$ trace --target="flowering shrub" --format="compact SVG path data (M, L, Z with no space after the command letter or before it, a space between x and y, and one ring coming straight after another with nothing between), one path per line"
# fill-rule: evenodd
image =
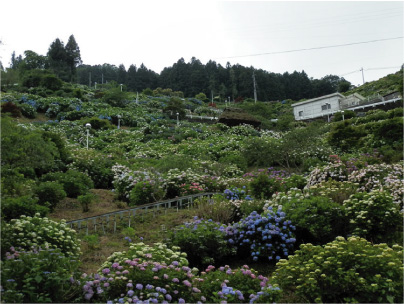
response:
M201 193L205 192L205 189L199 183L195 182L188 184L184 184L180 185L180 196L185 196L194 194Z
M168 303L189 303L204 302L211 303L225 300L239 303L273 301L279 298L279 288L270 286L268 279L245 265L233 271L228 265L215 270L211 264L199 277L197 268L192 269L186 266L180 266L177 261L167 264L143 261L135 258L126 260L120 263L116 262L109 267L103 269L100 273L93 276L82 275L82 295L78 300L82 302L133 303L144 301L155 303L163 302Z
M248 194L248 190L244 185L241 189L236 187L234 187L231 189L226 189L224 192L224 197L231 201L238 200L252 200L251 196L249 195Z
M47 247L55 249L60 249L63 254L72 257L77 257L80 253L80 248L79 241L76 236L76 231L67 227L64 219L60 223L50 220L46 217L42 218L37 214L33 217L23 215L18 219L13 219L8 223L5 224L2 230L2 248L9 248L12 246L28 250L33 246L36 247Z
M259 133L252 125L246 124L241 124L243 125L233 126L233 127L229 129L229 133L232 134L240 136L258 136L259 134Z
M399 179L403 180L404 169L402 164L395 164L391 165L385 164L375 164L362 169L356 171L349 175L347 179L352 182L358 183L360 188L358 189L361 191L370 191L374 189L379 189L383 187L384 180L388 177L395 176L395 179Z
M336 240L323 246L314 246L310 244L302 244L293 256L289 256L288 260L279 260L271 282L279 285L284 292L293 292L296 298L295 302L312 303L392 303L402 301L403 295L403 269L402 260L403 250L402 246L395 245L391 248L384 244L374 245L364 239L357 237L351 237L346 240L339 236Z
M273 260L278 260L289 255L289 250L293 249L296 240L292 232L295 228L288 219L286 221L286 214L280 209L273 211L270 206L267 211L261 215L254 211L248 216L239 222L234 224L226 229L229 243L236 246L240 255L243 256L249 255L254 262L260 259Z
M48 249L34 248L30 251L20 251L11 246L10 251L6 253L6 259L0 263L2 271L1 280L2 292L1 290L2 301L9 303L62 303L69 302L79 290L77 285L72 284L79 264L79 262L73 258L63 255L59 249Z
M131 243L128 251L118 252L114 252L102 265L98 272L101 274L105 268L111 268L114 263L118 263L123 264L127 259L132 260L137 259L140 263L147 262L157 262L164 265L168 265L174 263L180 267L189 265L185 252L181 252L179 246L173 246L170 248L165 244L159 243L155 243L152 247L142 242L138 242L136 243Z
M143 301L148 301L154 303L165 301L170 302L178 302L186 298L188 302L194 302L200 290L193 289L191 281L198 269L192 269L186 266L181 267L176 260L169 265L156 262L141 261L136 257L135 259L127 259L121 263L115 262L108 268L103 268L100 274L96 274L92 276L83 275L82 282L82 295L79 302L89 301L96 302L123 303Z
M403 230L403 219L398 205L394 203L392 197L385 191L373 191L369 193L359 193L352 195L350 199L346 200L344 203L346 210L346 214L350 219L351 229L353 234L367 239L374 242L383 242L395 240L396 233Z
M324 196L330 198L332 201L342 205L342 203L352 195L358 192L358 184L353 182L345 181L341 182L330 179L331 180L321 182L321 183L314 185L307 189L310 194L314 196Z
M145 181L150 187L151 185L152 192L155 197L161 197L158 193L163 185L163 179L159 173L151 170L137 171L132 170L125 166L121 165L115 165L111 168L114 174L114 179L113 183L114 189L119 199L129 201L131 191L137 183L143 184ZM143 187L138 185L140 193L143 192ZM150 193L145 190L144 195ZM141 196L140 194L139 198L140 200ZM133 199L136 196L132 196Z
M200 289L205 296L204 298L207 303L218 303L222 302L235 303L252 303L256 302L261 303L269 303L277 301L281 292L279 288L271 286L268 282L269 280L267 277L260 275L254 269L250 269L246 264L237 269L231 269L228 265L216 268L210 264L206 270L201 273L200 278L195 279L198 289Z
M169 235L168 245L180 247L182 251L186 252L190 265L197 266L205 266L216 262L220 262L223 258L235 254L235 248L231 246L226 240L226 235L223 226L210 220L203 220L195 216L193 221L180 226Z
M167 173L166 180L166 192L167 190L166 198L172 198L181 195L181 185L195 183L202 184L203 177L189 168L185 171L181 171L177 169L172 169Z

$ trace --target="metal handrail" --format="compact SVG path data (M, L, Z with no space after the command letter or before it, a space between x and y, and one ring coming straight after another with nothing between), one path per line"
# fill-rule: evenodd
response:
M175 207L177 212L184 207L188 207L193 206L193 200L196 198L209 196L208 197L218 193L212 192L206 193L200 193L157 202L141 205L134 207L110 212L95 216L87 217L70 221L66 221L66 224L71 228L80 232L82 229L86 229L86 236L89 232L89 223L92 222L93 231L97 231L97 226L101 226L101 228L105 235L106 227L108 230L110 222L110 218L113 218L113 232L116 233L117 223L117 215L121 221L127 216L128 221L128 225L130 228L132 217L136 217L140 213L137 211L147 211L151 209L153 210L153 216L155 216L155 210L160 211L160 208L166 211L168 209ZM142 217L144 216L144 213L141 213ZM186 203L184 204L184 200ZM172 203L176 203L175 205Z

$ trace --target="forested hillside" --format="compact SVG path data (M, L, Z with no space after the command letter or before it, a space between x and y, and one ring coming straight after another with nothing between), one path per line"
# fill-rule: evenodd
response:
M183 92L184 97L192 97L202 92L210 99L214 96L216 101L223 101L224 99L237 100L254 97L253 80L253 74L255 75L257 94L257 98L262 101L281 101L286 99L299 100L305 98L312 98L336 92L344 92L351 88L351 84L343 78L335 75L327 75L320 79L314 79L302 71L286 72L282 74L268 71L253 67L245 67L239 64L231 65L227 63L225 67L211 60L205 64L193 56L188 63L182 57L171 66L163 69L160 74L147 68L143 63L138 67L132 64L128 68L121 64L119 67L106 63L98 65L87 65L81 61L80 49L72 34L66 45L59 38L52 42L46 55L40 55L31 50L24 51L24 56L13 53L10 66L3 75L4 83L8 85L18 82L28 87L36 85L26 79L37 79L44 70L51 72L48 78L54 75L64 81L93 86L114 82L121 84L129 91L140 92L148 88L153 90L161 87Z

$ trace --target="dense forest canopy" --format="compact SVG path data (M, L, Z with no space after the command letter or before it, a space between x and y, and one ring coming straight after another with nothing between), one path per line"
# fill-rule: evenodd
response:
M253 73L256 81L257 99L264 101L272 101L289 99L296 100L312 98L336 92L345 92L351 88L351 83L336 75L327 75L320 79L314 79L310 77L303 71L286 72L282 74L240 65L227 63L225 67L211 60L204 64L193 56L188 63L182 57L170 67L167 67L159 74L149 69L143 64L138 67L131 64L127 69L122 63L119 67L106 63L99 65L87 65L82 62L79 45L71 34L66 45L58 38L49 45L48 53L44 56L38 54L31 50L24 51L24 56L12 53L10 65L4 79L5 83L13 83L18 82L28 86L31 82L26 80L34 78L45 70L63 81L93 86L114 81L123 85L127 91L140 92L148 88L153 90L160 87L183 92L185 97L191 97L203 92L209 99L215 98L222 101L226 99L236 100L242 98L254 98L254 92Z

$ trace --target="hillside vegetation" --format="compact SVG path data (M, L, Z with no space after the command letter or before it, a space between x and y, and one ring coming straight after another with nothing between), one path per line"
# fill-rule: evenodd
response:
M297 100L265 102L248 99L229 102L220 101L210 102L203 93L189 98L172 89L147 89L138 95L113 82L94 88L65 82L46 73L31 87L19 86L1 94L1 139L2 155L1 178L2 298L4 302L37 303L47 302L70 303L104 302L131 303L138 301L192 303L196 302L323 303L398 302L403 298L402 221L404 179L403 174L403 108L368 111L364 117L336 118L333 122L294 122L290 104ZM177 212L176 208L158 214L138 216L131 227L123 220L118 223L115 234L91 231L89 235L69 229L65 221L203 192L214 192L213 197L196 200L194 208ZM371 85L381 91L395 88L396 75L390 75ZM260 120L260 128L237 123L237 114L242 113L243 122ZM191 115L206 116L209 123L193 122ZM221 123L210 118L227 116L233 123ZM388 89L382 86L391 80Z

